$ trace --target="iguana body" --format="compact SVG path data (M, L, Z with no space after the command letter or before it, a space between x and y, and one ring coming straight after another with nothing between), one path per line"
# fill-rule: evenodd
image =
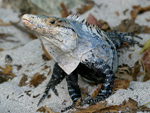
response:
M54 87L58 84L65 78L66 78L68 86L68 90L71 98L73 100L73 104L69 107L64 110L72 108L77 100L81 97L80 90L78 84L78 75L79 73L84 80L91 83L98 83L103 82L101 89L96 97L88 100L83 100L83 103L88 103L93 104L106 98L111 94L113 85L114 79L115 78L114 73L117 69L118 63L116 47L120 47L121 43L124 41L131 43L131 42L138 43L130 39L123 37L126 36L135 36L135 35L127 33L106 32L106 33L101 30L95 26L88 25L86 21L75 16L72 17L70 16L66 18L59 18L51 16L41 16L29 15L25 14L22 19L22 22L27 28L31 30L37 35L46 51L56 62L53 71L52 78L48 84L44 94L40 101L41 102L45 97L47 95L50 88L54 91L56 95L58 95L57 91Z

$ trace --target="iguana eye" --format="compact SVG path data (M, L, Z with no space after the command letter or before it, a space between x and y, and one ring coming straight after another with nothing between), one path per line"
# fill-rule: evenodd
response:
M55 20L49 22L52 24L55 24Z

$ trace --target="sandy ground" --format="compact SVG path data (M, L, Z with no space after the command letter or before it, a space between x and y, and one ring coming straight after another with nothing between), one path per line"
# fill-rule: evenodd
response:
M20 42L13 44L10 43L0 44L0 48L4 47L7 50L0 52L0 66L4 67L6 64L5 57L8 53L13 59L12 65L14 74L18 76L9 82L5 82L0 85L0 113L35 113L38 108L42 106L46 105L51 108L54 112L58 112L65 107L69 106L72 102L69 96L67 89L67 84L65 79L55 88L58 90L59 98L50 90L49 94L51 94L51 98L46 98L37 108L37 104L43 93L45 89L46 85L51 77L51 75L46 75L50 69L47 69L41 72L45 65L53 67L54 61L52 60L48 61L44 61L41 56L43 53L40 43L38 39L31 41L26 33L21 32L13 27L6 31L4 27L0 27L0 32L10 32L16 36L16 40L20 40ZM142 7L150 5L150 1L148 0L143 1L139 0L112 0L95 0L97 5L103 4L101 7L94 6L91 10L85 13L80 17L86 18L91 12L97 19L101 19L107 21L111 27L115 27L124 19L130 18L130 11L133 5L141 5ZM124 99L128 100L129 97L137 101L139 106L143 105L150 101L150 81L142 83L143 82L131 82L129 87L127 90L121 89L117 91L107 99L109 105L117 105L122 103ZM35 88L28 85L21 87L18 86L18 84L24 73L24 74L28 75L28 83L33 74L38 73L44 73L47 78L42 84ZM119 64L124 63L133 66L134 64L140 57L136 54L142 49L135 45L135 51L131 51L123 50L123 53L119 59ZM148 25L150 28L150 23L145 20L146 18L150 18L150 12L146 12L138 16L135 21L141 25ZM12 15L17 15L17 13L10 11L12 10L7 10L5 14L3 9L0 9L0 14L3 15L12 14L5 20L6 22L12 19L16 21L19 19ZM79 85L83 87L88 87L90 94L99 86L90 86L86 83L79 79ZM139 34L144 39L139 43L143 44L150 38L150 34ZM16 66L13 65L22 65L22 68L18 71ZM123 15L123 10L129 9L126 15ZM132 53L132 59L129 59L127 55ZM30 91L30 97L25 92L25 91ZM4 20L5 16L0 16L0 19ZM33 99L33 96L37 95L39 94L41 95ZM119 17L113 12L119 12ZM10 48L18 46L16 49L10 49ZM61 104L65 101L66 100L65 104ZM146 105L149 107L150 109L150 105Z

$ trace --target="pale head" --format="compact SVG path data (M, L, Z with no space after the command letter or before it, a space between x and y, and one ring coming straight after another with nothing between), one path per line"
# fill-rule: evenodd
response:
M77 40L77 34L75 33L68 20L66 19L59 18L51 16L38 16L30 14L25 14L24 16L23 14L22 21L23 25L32 31L37 35L39 39L43 38L47 40L49 42L53 44L63 51L66 52L70 51L76 48Z

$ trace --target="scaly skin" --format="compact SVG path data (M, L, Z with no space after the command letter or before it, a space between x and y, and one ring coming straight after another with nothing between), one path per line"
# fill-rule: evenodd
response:
M71 17L64 18L64 19L51 16L43 16L29 15L27 14L22 17L22 21L23 25L32 31L37 35L41 42L43 47L45 47L46 53L52 56L56 63L54 67L52 77L46 87L44 94L40 100L38 104L48 95L48 92L51 88L58 97L57 89L56 91L55 86L61 82L65 77L67 82L68 87L68 91L73 102L73 104L62 111L65 111L75 106L76 101L81 97L80 89L78 85L78 74L82 75L83 80L90 83L103 83L101 89L96 97L90 99L84 100L80 103L86 104L86 103L90 104L94 104L107 98L111 94L114 81L115 77L114 74L118 66L117 61L117 53L116 48L120 47L123 41L130 43L139 43L131 39L126 38L125 36L128 36L140 38L140 37L130 33L104 32L95 26L91 26L87 24L87 22L75 16Z

